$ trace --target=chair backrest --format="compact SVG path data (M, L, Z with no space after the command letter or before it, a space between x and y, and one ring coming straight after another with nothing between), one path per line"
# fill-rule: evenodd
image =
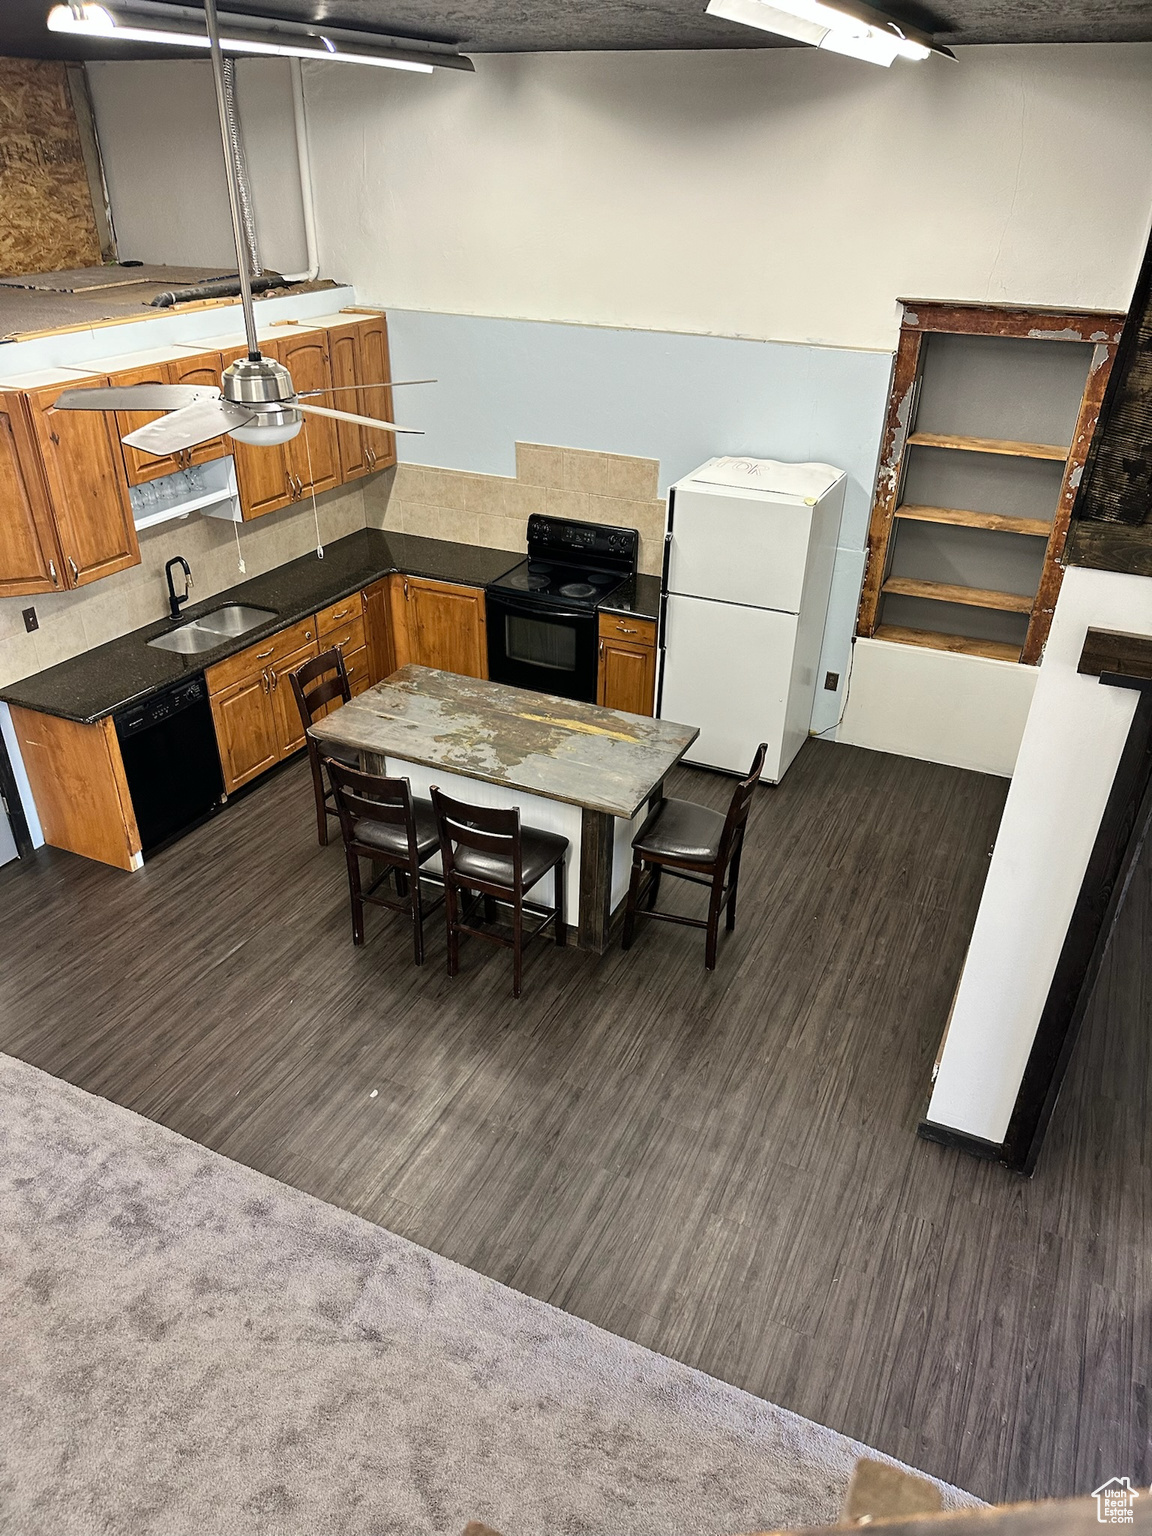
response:
M743 829L752 804L755 788L760 779L767 751L767 743L760 743L747 776L737 782L730 802L721 841L721 852L725 859L737 833Z
M342 654L338 648L333 648L304 663L289 675L304 729L308 729L322 710L333 698L340 697L346 704L351 696Z
M495 858L506 858L511 862L513 873L513 890L522 892L522 842L519 809L478 806L456 800L443 793L437 786L430 786L430 794L440 836L442 863L446 877L455 871L455 848L460 845Z
M415 861L417 832L410 785L406 778L395 778L370 774L329 757L325 762L346 848L358 845L354 829L357 822L365 820L406 829L410 858Z

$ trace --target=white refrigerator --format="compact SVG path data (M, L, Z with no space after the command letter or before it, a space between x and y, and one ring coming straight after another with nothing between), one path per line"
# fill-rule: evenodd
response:
M746 772L761 740L769 743L763 778L778 783L809 732L846 480L842 471L821 463L789 464L769 460L714 458L670 488L661 631L660 717L698 726L701 732L684 761L731 772Z

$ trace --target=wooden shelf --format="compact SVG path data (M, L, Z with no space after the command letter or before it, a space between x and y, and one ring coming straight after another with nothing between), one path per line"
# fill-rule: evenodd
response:
M1051 525L1039 519L945 507L928 506L916 504L904 504L896 508L894 516L898 519L967 527L1039 537L1047 539L1051 532Z
M884 581L881 590L883 594L909 596L996 610L1029 614L1033 605L1033 595L990 590L926 580L898 577L890 577Z
M972 452L1064 462L1070 450L1063 446L1004 440L986 439L966 436L915 432L908 438L909 445L933 447Z
M939 633L891 625L881 625L875 630L873 638L881 640L968 655L978 656L1016 663L1020 661L1021 647L1007 643Z

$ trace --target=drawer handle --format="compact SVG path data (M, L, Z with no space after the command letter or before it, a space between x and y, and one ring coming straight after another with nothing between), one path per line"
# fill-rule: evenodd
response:
M275 646L263 652L257 653L256 659L265 659L273 655L275 650Z
M621 623L617 623L617 632L625 634L634 634L640 632L635 628L626 626Z

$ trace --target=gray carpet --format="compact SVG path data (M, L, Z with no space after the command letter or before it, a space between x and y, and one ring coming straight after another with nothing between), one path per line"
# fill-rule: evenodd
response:
M370 1224L237 1165L164 1128L0 1055L0 1532L236 1536L252 1533L457 1533L474 1517L510 1535L703 1536L834 1520L860 1444L494 1283ZM945 1505L977 1502L946 1488Z

